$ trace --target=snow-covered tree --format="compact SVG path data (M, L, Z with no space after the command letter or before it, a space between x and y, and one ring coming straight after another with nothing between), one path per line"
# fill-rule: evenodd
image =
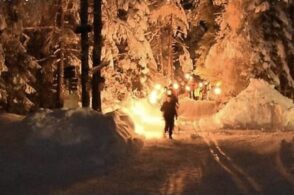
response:
M283 93L287 95L287 91L293 91L293 22L291 14L291 7L293 7L293 1L269 1L230 0L226 1L215 1L214 3L224 6L223 12L216 20L219 25L219 30L212 47L210 47L207 54L204 59L200 60L197 72L210 80L220 80L225 84L225 94L235 95L247 86L250 78L262 78L272 83L281 88Z
M174 77L175 65L174 61L179 61L179 56L185 54L185 46L182 41L183 37L187 36L187 32L189 27L188 22L185 11L179 1L168 0L166 1L152 1L151 8L150 22L153 24L150 28L153 33L151 40L153 51L156 56L157 60L160 65L159 70L162 70L163 74L168 76L169 80Z
M0 9L3 15L1 16L2 24L5 23L4 28L1 24L0 45L1 45L0 54L2 71L1 76L1 81L5 83L1 90L5 95L1 95L0 103L3 108L9 111L21 113L28 111L34 107L33 101L36 96L36 73L40 67L35 58L29 55L25 46L26 44L26 36L22 34L23 24L23 8L22 10L23 1L15 1L11 2L2 2ZM3 66L3 59L5 59L5 63Z
M118 96L121 100L133 91L142 91L143 83L147 80L149 72L156 70L156 63L154 59L152 50L146 35L148 28L148 22L149 8L145 1L140 0L132 1L115 1L109 0L104 2L104 9L103 17L104 23L103 27L104 45L102 56L104 60L109 62L110 66L104 70L104 75L106 75L106 94L103 96L111 99L114 96Z

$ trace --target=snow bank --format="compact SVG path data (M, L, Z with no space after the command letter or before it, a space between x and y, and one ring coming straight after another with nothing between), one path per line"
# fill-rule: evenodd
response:
M46 163L45 165L56 166L57 169L75 169L100 166L104 168L108 165L113 163L122 158L127 158L141 148L143 143L134 133L134 125L128 116L121 112L117 111L103 115L88 109L74 109L72 110L59 110L53 111L49 110L45 110L32 114L23 120L21 126L27 129L29 133L26 144L28 148L29 153Z
M179 118L186 120L196 120L201 118L210 116L216 113L217 109L217 105L216 102L212 101L204 100L200 101L196 101L190 98L182 98L179 103L179 107L178 112Z
M17 189L27 188L34 189L31 185L30 181L37 181L44 182L46 186L58 185L84 177L95 175L100 175L109 170L116 163L130 159L143 147L143 141L134 132L134 127L133 123L127 115L120 111L117 111L103 115L89 109L74 109L70 110L43 110L28 116L22 120L11 123L1 130L1 136L5 135L7 139L0 141L1 148L0 153L0 180L1 186L6 186L14 190L15 186L9 186L16 182L20 184ZM15 116L8 116L14 120Z
M294 130L294 105L292 100L287 98L282 95L266 82L262 80L251 79L249 86L236 97L231 99L225 106L225 107L221 110L213 117L212 121L217 124L221 128L235 128L248 129L246 128L254 129L258 128L269 129L283 129Z

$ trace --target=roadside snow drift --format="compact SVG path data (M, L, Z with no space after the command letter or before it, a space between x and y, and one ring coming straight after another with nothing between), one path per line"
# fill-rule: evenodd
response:
M23 122L24 126L30 130L31 134L27 140L29 146L34 147L34 151L39 151L43 155L47 153L45 156L53 154L53 155L63 151L65 156L71 155L81 159L79 160L87 160L92 161L98 164L103 164L107 160L114 160L122 157L131 151L136 151L142 145L139 139L137 139L134 133L134 125L128 116L121 112L117 111L103 115L91 110L78 109L76 110L70 110L44 111L36 113L26 118ZM85 158L88 153L89 158Z
M22 151L11 163L8 158L0 160L5 173L0 179L15 179L20 175L25 178L29 175L34 175L42 177L45 175L55 177L59 175L63 177L66 175L71 176L74 174L84 173L88 170L103 170L121 159L128 159L143 147L143 141L135 135L133 123L127 115L119 111L117 111L103 115L88 109L75 109L73 110L58 110L54 111L48 110L43 110L28 116L16 126L27 132L26 141L22 147Z
M270 85L266 81L260 80L252 79L248 87L243 91L236 97L231 99L213 118L210 122L216 124L217 124L218 128L258 129L281 129L294 130L294 105L292 100L287 98L282 95Z

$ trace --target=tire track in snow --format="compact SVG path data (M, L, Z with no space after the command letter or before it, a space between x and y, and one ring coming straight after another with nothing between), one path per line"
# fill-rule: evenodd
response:
M170 176L168 180L165 183L160 191L161 193L159 194L168 195L176 195L183 194L186 189L185 188L187 185L187 183L197 183L201 177L201 170L197 168L186 167L179 170Z
M231 175L233 180L243 193L248 194L262 194L262 189L260 185L251 177L247 174L235 163L233 161L219 146L215 140L207 136L199 134L203 139L205 141L209 148L209 150L213 157L220 166Z
M278 170L284 179L290 184L291 184L291 185L294 190L294 178L292 174L290 173L289 172L283 163L280 156L281 155L279 151L276 155L275 153L275 162Z

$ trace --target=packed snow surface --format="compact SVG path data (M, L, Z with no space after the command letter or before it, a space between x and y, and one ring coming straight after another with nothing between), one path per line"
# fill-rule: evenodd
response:
M252 79L248 87L237 96L229 101L213 118L211 122L214 126L218 126L220 128L228 128L251 129L281 129L294 130L294 105L292 100L282 95L269 84L262 80ZM202 127L208 126L207 121L199 121L206 124Z

